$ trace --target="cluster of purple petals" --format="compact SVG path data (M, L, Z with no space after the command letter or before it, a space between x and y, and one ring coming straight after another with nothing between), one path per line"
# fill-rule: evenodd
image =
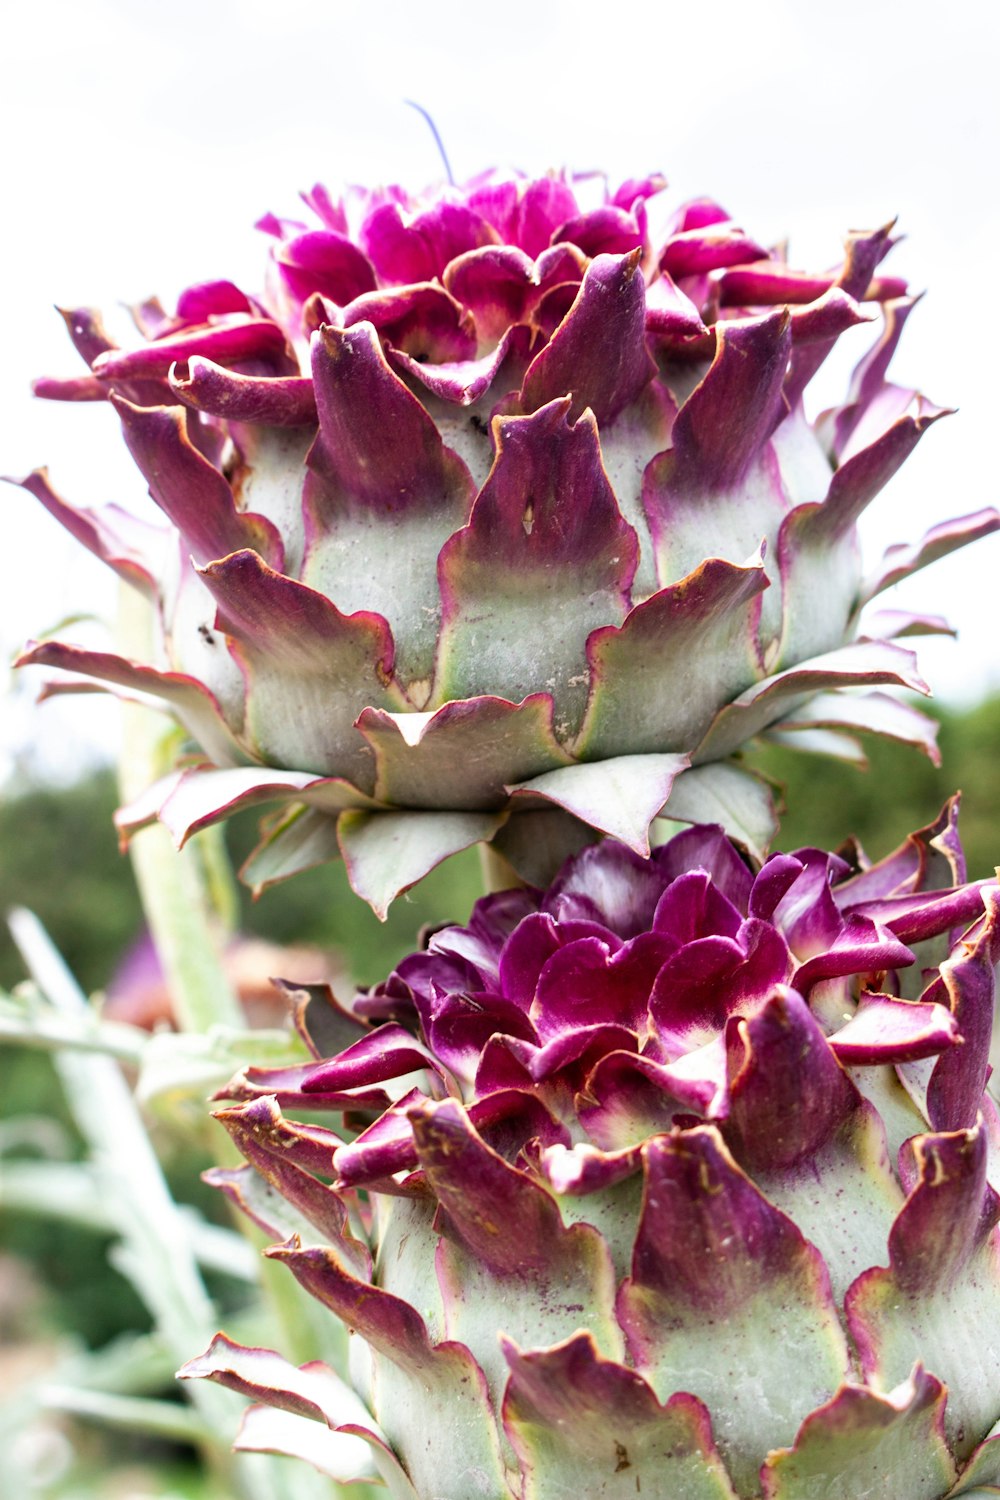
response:
M549 890L513 889L480 899L467 926L443 929L341 1017L343 1050L292 1072L251 1069L226 1090L227 1098L276 1094L280 1103L344 1110L359 1123L378 1117L336 1151L335 1167L341 1186L377 1185L418 1166L410 1121L425 1100L458 1095L484 1141L550 1176L572 1147L575 1171L593 1170L596 1186L636 1169L642 1142L677 1125L726 1121L747 1025L778 1000L824 1042L840 1065L899 1065L957 1052L961 1074L936 1092L941 1111L974 1114L984 1087L990 1026L960 1024L939 971L920 972L918 995L908 995L907 975L919 949L924 969L933 938L946 942L984 916L984 883L966 884L950 808L942 822L956 884L930 889L928 843L915 836L880 864L857 867L836 855L810 849L772 856L755 875L717 826L696 826L677 835L646 860L608 839L571 859ZM580 1146L595 1152L581 1167Z
M316 420L315 398L307 375L301 375L292 340L325 325L373 324L398 371L446 402L480 398L506 359L527 362L529 339L515 350L513 332L529 330L532 355L555 334L596 256L630 257L646 281L645 331L652 348L671 360L710 360L715 350L714 324L767 307L791 307L794 336L808 343L828 338L858 319L850 312L850 298L885 303L907 295L905 279L877 274L878 263L893 245L885 230L850 248L845 265L820 273L803 273L741 228L714 199L698 198L674 211L653 244L647 204L666 185L659 173L630 180L595 194L593 182L553 175L532 179L494 173L421 200L398 188L356 190L337 200L319 185L302 196L322 227L268 214L257 225L273 239L273 276L262 300L221 278L185 289L171 314L154 298L131 309L147 345L128 351L113 344L96 314L81 308L64 315L76 348L92 369L87 376L38 382L39 395L71 400L105 399L112 390L143 406L180 401L214 416L295 426ZM607 398L618 408L637 393L620 387ZM633 371L640 387L648 380L648 370Z

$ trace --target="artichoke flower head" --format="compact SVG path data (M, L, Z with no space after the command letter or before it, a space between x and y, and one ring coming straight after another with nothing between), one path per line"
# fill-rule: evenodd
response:
M549 889L517 889L483 897L466 928L444 928L378 987L342 1007L320 986L291 996L314 1060L290 1069L247 1068L227 1087L219 1116L248 1161L213 1180L279 1242L269 1252L352 1330L352 1389L321 1363L302 1367L220 1336L181 1375L210 1377L254 1398L239 1444L303 1456L337 1479L357 1477L373 1464L396 1500L554 1500L571 1495L652 1500L930 1500L995 1493L1000 1483L1000 1120L989 1069L1000 936L1000 892L995 881L965 884L953 806L877 865L809 849L771 856L755 877L718 826L693 826L644 859L610 839L573 857ZM334 1112L336 1129L315 1122L316 1112Z
M276 814L244 874L257 887L329 858L344 857L353 887L379 911L448 854L489 841L523 879L547 883L567 855L605 834L648 856L651 819L719 821L759 858L774 827L767 790L731 758L749 738L767 731L811 749L858 756L854 730L883 732L934 751L932 723L880 689L927 690L901 637L948 628L936 615L859 612L887 586L1000 522L991 510L943 524L863 578L856 520L942 411L885 377L913 298L881 265L893 242L890 228L852 235L833 270L807 274L752 237L707 197L680 206L653 237L664 181L655 174L608 188L599 180L491 174L414 199L401 189L304 194L312 222L260 221L273 242L268 287L257 297L222 279L188 287L170 313L153 300L134 310L143 342L116 348L90 309L64 314L87 375L37 382L43 397L114 402L128 446L167 522L165 530L68 505L39 471L24 484L73 534L154 601L163 650L151 663L47 640L21 657L164 703L186 729L197 755L120 816L125 831L159 816L179 839L243 806L268 803ZM877 316L881 325L842 406L810 423L802 394L841 334Z

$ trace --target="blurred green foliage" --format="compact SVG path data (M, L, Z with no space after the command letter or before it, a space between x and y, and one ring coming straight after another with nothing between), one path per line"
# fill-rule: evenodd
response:
M1000 776L996 773L1000 746L1000 695L962 711L937 708L942 765L939 769L910 747L870 738L864 744L871 765L868 770L822 757L798 754L777 746L754 748L750 762L780 784L786 806L776 846L787 851L807 844L833 850L853 833L871 858L877 859L902 842L906 835L931 821L947 798L958 790L963 793L960 828L970 879L991 876L1000 861Z
M98 772L67 788L17 787L0 803L0 913L18 904L35 911L84 989L89 993L106 986L127 946L141 929L142 913L128 859L121 856L111 818L118 800L112 771ZM431 874L415 891L397 901L384 925L349 888L343 865L326 865L268 890L257 901L240 885L240 929L278 943L301 943L339 950L359 983L375 982L413 946L416 933L424 923L464 919L481 888L478 853L472 849ZM234 867L240 866L257 841L257 814L252 811L229 821L226 832ZM9 988L23 977L23 968L5 926L0 933L0 986Z

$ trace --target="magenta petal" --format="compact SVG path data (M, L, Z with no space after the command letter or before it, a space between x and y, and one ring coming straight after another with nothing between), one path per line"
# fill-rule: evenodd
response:
M931 893L946 887L965 884L967 871L958 831L959 798L957 794L949 799L936 819L929 825L907 836L900 846L875 864L863 868L850 878L838 881L832 892L839 908L845 909L854 905L868 910L870 903L887 898L925 892Z
M997 967L1000 962L1000 892L995 885L980 892L986 907L986 916L958 945L952 956L941 965L938 979L925 992L923 999L949 1003L965 1046L950 1051L964 1053L960 1066L948 1052L938 1060L928 1086L927 1101L929 1117L935 1130L954 1130L971 1127L975 1122L989 1073L989 1058L995 1022Z
M239 374L200 356L192 356L185 365L171 367L168 378L171 390L181 402L197 410L235 422L248 422L271 426L308 426L316 423L316 403L311 379L300 376L260 376Z
M530 255L536 258L549 246L557 229L578 212L578 205L571 189L562 177L553 175L528 182L520 196L512 239Z
M627 1050L636 1046L636 1034L623 1024L612 1021L585 1021L557 1032L542 1047L514 1036L504 1036L500 1034L490 1042L498 1040L534 1083L540 1084L572 1069L572 1077L580 1077L597 1059L614 1050ZM517 1077L501 1073L494 1086L517 1085ZM477 1074L477 1089L483 1089L481 1068Z
M913 894L904 894L869 899L860 903L842 900L837 902L845 914L859 911L888 927L901 941L910 944L943 934L953 928L967 926L982 916L983 904L995 882L983 881L954 888L924 890Z
M437 363L452 361L467 361L475 358L477 347L472 321L456 299L437 283L424 282L404 287L372 291L356 299L343 309L342 326L348 328L368 321L391 346L418 361Z
M913 962L913 954L891 931L863 916L855 914L845 920L842 929L826 950L806 959L795 972L793 984L805 995L816 982L831 978L870 973L907 966Z
M336 1193L296 1162L296 1126L284 1120L274 1099L261 1098L244 1105L216 1111L214 1117L224 1125L240 1152L273 1189L303 1215L328 1240L339 1245L341 1252L351 1260L360 1274L370 1274L370 1259L365 1248L349 1232L346 1209ZM333 1170L332 1149L323 1169L329 1174Z
M600 255L590 263L575 301L556 332L529 367L522 386L521 396L525 411L533 411L565 395L572 396L571 415L574 421L588 406L601 424L611 422L624 407L635 400L654 375L654 366L645 346L645 294L637 251L625 256ZM614 359L608 359L608 350L614 350Z
M761 1011L741 1026L742 1057L735 1061L730 1090L730 1111L723 1129L724 1138L743 1168L754 1175L808 1164L859 1105L860 1099L804 1001L793 990L783 989L772 996Z
M480 1056L492 1036L499 1033L537 1045L540 1036L522 1008L513 1002L487 993L475 992L467 994L448 994L439 999L423 1023L431 1051L453 1074L466 1079L474 1078Z
M486 247L468 252L452 261L445 272L444 282L448 292L472 312L480 339L499 339L512 325L521 322L536 292L535 267L531 258L512 244Z
M879 338L855 368L846 405L833 413L826 414L824 425L829 424L832 418L832 453L839 459L859 422L883 388L889 367L908 317L921 298L917 297L888 301L883 308L884 325Z
M666 880L672 880L689 870L704 870L710 877L717 890L744 915L749 914L748 904L753 886L753 878L747 866L719 825L704 824L683 830L655 851L653 859Z
M539 893L529 888L515 888L493 892L479 899L474 905L467 926L442 928L430 939L429 950L431 954L449 955L473 965L484 983L492 987L497 980L501 953L508 938L519 926L524 918L536 912L538 908Z
M300 196L327 228L341 234L348 233L348 222L343 199L333 199L327 188L318 182L311 189L302 191Z
M646 330L657 348L676 357L694 353L701 354L714 352L715 333L704 324L696 306L676 285L666 273L661 273L646 290Z
M650 1014L658 1040L673 1057L712 1041L723 1029L730 1016L752 1015L776 988L787 980L792 966L788 949L780 933L759 919L749 918L733 937L710 935L689 939L663 966L650 994Z
M507 332L494 349L480 358L429 364L395 349L390 350L389 357L393 364L418 382L439 399L462 406L469 406L480 400L493 383L508 357L511 349L511 331Z
M744 264L732 264L722 271L718 281L719 304L723 307L776 306L814 302L830 289L834 279L832 274L815 275L793 269L780 261L767 258Z
M790 311L790 326L793 350L802 346L816 343L827 346L848 330L869 321L855 300L838 287L833 287L814 302L802 307L793 307ZM795 394L790 381L786 381L785 395L791 405Z
M127 446L147 481L154 499L180 532L197 563L202 564L247 547L280 568L283 555L283 543L277 529L263 517L240 511L226 478L193 447L185 431L183 408L139 408L120 398L111 397L120 415Z
M277 253L276 258L282 277L292 294L300 301L304 301L317 291L342 306L364 293L374 291L377 284L373 268L364 253L344 234L329 230L316 230L303 233L284 241Z
M206 324L210 318L234 314L251 314L254 309L250 299L230 280L216 280L197 283L184 289L178 297L176 309L177 318L187 324Z
M606 1053L594 1064L576 1101L577 1115L590 1140L605 1153L620 1161L624 1175L630 1175L637 1163L632 1154L639 1152L644 1142L671 1129L678 1112L709 1113L714 1102L725 1097L725 1084L704 1071L701 1078L683 1080L676 1091L668 1069L646 1057L624 1049ZM600 1179L606 1169L614 1177L613 1168L586 1167L586 1163L579 1169Z
M626 254L637 248L642 249L645 237L645 213L640 217L622 206L607 204L576 216L562 225L557 232L555 242L569 242L577 246L590 259L602 254L617 255Z
M790 854L776 852L768 858L754 879L748 900L748 910L750 915L769 921L780 903L801 875L804 867L802 861Z
M568 1142L547 1147L541 1154L542 1171L557 1193L583 1197L593 1192L601 1192L634 1175L641 1165L641 1146L630 1146L619 1150L605 1151L588 1143L574 1143L571 1147Z
M76 351L87 366L91 366L100 355L117 348L105 329L100 311L90 307L66 308L57 308Z
M284 331L277 323L261 318L236 316L220 322L189 329L184 328L134 349L109 349L94 361L94 374L109 382L119 383L156 376L165 376L172 365L197 355L229 365L249 361L259 361L272 368L276 375L298 374L298 364Z
M324 327L312 337L313 371L320 426L318 446L312 462L348 503L378 512L438 508L444 499L460 492L471 500L471 485L464 467L443 445L434 422L385 361L374 326L362 322L347 330Z
M406 221L397 203L383 203L371 213L362 225L361 242L381 281L390 284L404 284L430 280L443 274L448 264L462 253L497 240L495 231L480 215L465 205L448 201L440 201L428 210Z
M730 221L712 221L681 230L669 239L660 256L660 268L676 279L693 275L698 275L727 266L735 266L767 258L767 251Z
M535 998L539 976L547 960L566 943L588 936L605 943L605 947L614 941L613 934L591 922L557 919L548 913L535 912L527 915L518 925L505 944L500 958L498 978L502 995L526 1012Z
M375 1028L334 1058L318 1061L301 1084L303 1093L327 1094L361 1088L427 1069L441 1077L441 1071L432 1055L402 1027L391 1022Z
M644 203L650 198L662 192L668 185L666 177L661 172L652 172L644 176L625 179L610 197L609 201L617 207L634 207L637 201Z
M833 284L857 302L864 298L870 289L875 269L892 244L889 236L893 225L889 224L875 231L858 231L850 233L845 244L845 258ZM836 341L836 336L795 348L785 392L790 403L796 402L806 386L823 363Z
M846 1066L867 1066L902 1063L938 1055L962 1040L958 1023L946 1006L939 1003L917 1003L879 994L863 993L854 1016L828 1038L829 1045L838 1060Z
M717 329L718 349L711 368L681 410L673 428L674 482L726 489L738 483L769 436L783 410L781 388L791 345L788 312L777 312L761 319L721 324Z
M652 925L654 932L670 936L679 947L709 935L718 935L730 938L736 937L741 927L741 914L717 888L706 870L690 870L676 876L658 902Z
M369 1183L379 1183L379 1191L390 1191L390 1179L399 1172L412 1172L417 1165L416 1147L408 1112L424 1101L425 1097L416 1087L404 1094L371 1125L337 1150L334 1165L339 1187L362 1187Z
M420 1163L446 1217L446 1230L495 1276L528 1280L544 1274L558 1285L562 1262L571 1262L582 1243L598 1237L590 1227L564 1229L557 1206L550 1194L484 1144L455 1100L447 1100L435 1105L428 1103L411 1115ZM504 1232L499 1235L493 1219L499 1204L504 1205Z
M584 938L560 948L545 963L539 976L531 1015L543 1043L576 1028L599 1023L617 1023L637 1033L642 1029L653 983L665 960L677 949L674 940L658 933L642 933L614 951L594 937Z
M95 376L84 376L64 378L41 376L31 382L32 394L41 399L74 402L91 402L108 400L109 387Z
M574 924L584 922L599 923L622 939L633 938L651 927L657 904L670 878L658 858L647 860L621 844L605 842L579 853L565 871L556 878L545 895L542 908L560 924L553 932L568 935Z

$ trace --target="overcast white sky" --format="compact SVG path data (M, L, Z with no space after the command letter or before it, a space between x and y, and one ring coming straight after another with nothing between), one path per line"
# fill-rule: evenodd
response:
M994 5L783 0L610 4L540 0L530 5L352 0L36 0L13 11L5 28L4 92L0 96L0 199L7 212L0 470L17 476L46 461L58 488L78 503L143 503L143 490L107 409L32 402L30 376L78 369L53 303L113 306L157 291L167 302L184 284L216 275L259 286L266 244L250 227L263 211L296 212L297 190L317 180L397 180L416 188L440 173L427 128L401 101L416 97L435 115L459 179L489 165L603 167L615 178L663 169L677 199L710 192L765 241L790 234L794 260L813 267L835 261L844 229L876 225L896 214L908 237L892 263L930 293L909 323L893 375L961 412L932 431L874 508L865 537L874 556L892 540L912 540L936 520L998 502L996 438L1000 392L990 315L1000 224L995 177L1000 125L996 71L1000 25ZM104 573L25 495L2 487L7 543L0 556L0 649L4 656L72 611L113 612L115 594ZM938 694L965 701L1000 683L996 611L1000 542L995 537L920 577L899 596L950 615L962 643L926 642L920 659ZM0 775L14 754L62 770L114 740L115 714L80 701L33 710L28 683L0 704ZM826 374L825 400L838 398L845 362Z

